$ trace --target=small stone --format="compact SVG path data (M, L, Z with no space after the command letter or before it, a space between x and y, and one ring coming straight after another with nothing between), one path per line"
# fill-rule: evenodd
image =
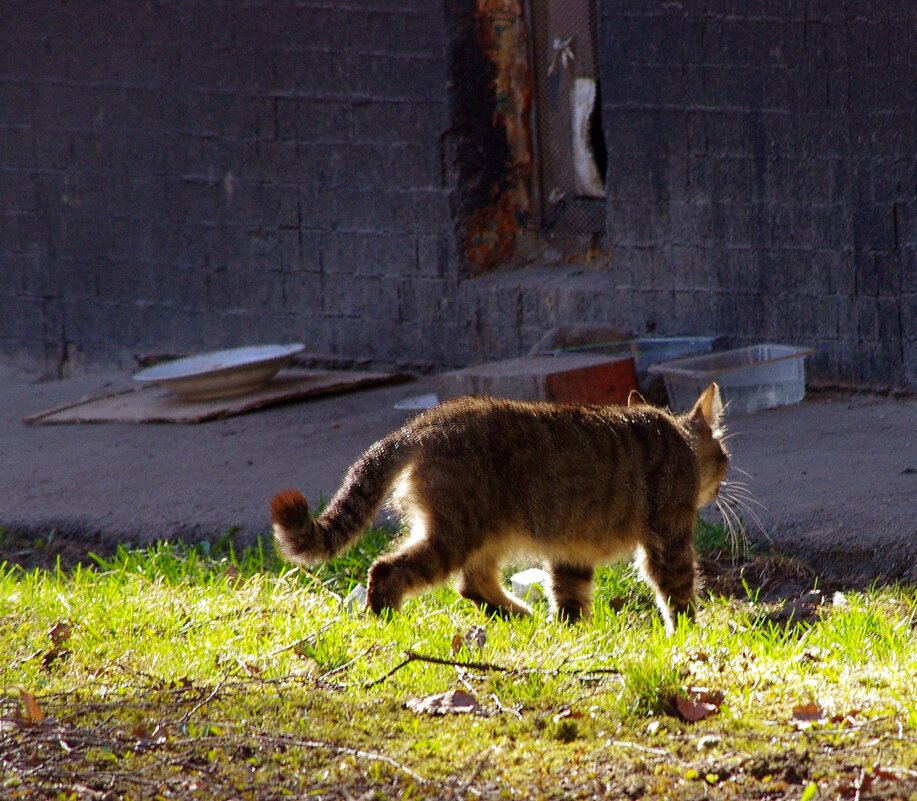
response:
M365 608L367 596L367 589L361 584L357 584L343 600L344 608L350 613L361 610Z
M714 735L704 735L697 740L697 749L701 751L711 748L718 744L721 738Z
M534 601L541 597L550 577L544 570L537 568L530 568L511 575L512 594L525 601Z

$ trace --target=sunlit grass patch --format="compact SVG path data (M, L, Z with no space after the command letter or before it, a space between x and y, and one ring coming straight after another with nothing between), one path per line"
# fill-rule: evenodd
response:
M342 602L393 533L379 529L344 557L309 572L289 569L263 544L237 551L228 538L205 547L162 543L143 549L121 549L85 568L25 571L7 564L0 571L0 751L4 756L0 795L5 798L80 797L80 786L129 798L274 798L307 793L340 798L343 785L353 797L374 788L383 795L441 798L445 788L456 797L566 797L657 793L671 797L799 797L812 783L829 798L866 779L908 798L917 777L910 772L917 759L917 597L913 587L897 586L827 596L803 619L774 617L781 602L759 603L744 597L705 596L695 623L682 622L672 638L665 635L651 595L628 565L603 568L597 578L594 620L568 627L552 619L542 601L528 620L492 620L446 586L409 600L402 613L382 620ZM468 694L475 711L435 717L410 712L405 702L453 690ZM684 720L677 702L694 699L702 706L697 723ZM29 702L47 718L35 720Z

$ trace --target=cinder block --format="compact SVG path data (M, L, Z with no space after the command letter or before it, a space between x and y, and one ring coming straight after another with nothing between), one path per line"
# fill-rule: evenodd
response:
M578 354L567 354L554 356L525 357L483 364L443 374L438 377L438 389L441 399L465 395L483 395L525 400L544 400L565 403L592 403L596 404L625 403L629 392L638 386L633 359L612 359L608 357Z

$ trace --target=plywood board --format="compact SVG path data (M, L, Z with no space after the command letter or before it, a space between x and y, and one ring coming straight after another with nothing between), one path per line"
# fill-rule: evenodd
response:
M203 401L186 401L159 387L126 388L85 398L36 413L23 421L32 425L109 423L168 423L195 424L251 412L268 407L314 397L348 391L370 386L407 380L407 375L391 373L306 370L289 370L281 372L262 389L235 397Z

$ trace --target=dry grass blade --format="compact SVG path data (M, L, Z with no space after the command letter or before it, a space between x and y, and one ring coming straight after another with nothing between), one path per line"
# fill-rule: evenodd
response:
M321 741L300 739L290 736L262 733L253 736L257 741L275 746L283 746L327 751L337 755L350 756L360 759L386 764L404 774L419 784L427 785L428 780L408 767L389 756L377 752L344 746L340 746Z
M430 664L454 667L460 669L483 672L496 672L519 676L532 675L559 676L560 675L577 676L619 675L620 671L615 668L594 668L579 670L571 670L560 668L547 668L513 667L487 662L458 660L422 654L410 650L405 653L405 659L379 677L362 685L367 689L379 685L408 665L414 662L421 662Z

